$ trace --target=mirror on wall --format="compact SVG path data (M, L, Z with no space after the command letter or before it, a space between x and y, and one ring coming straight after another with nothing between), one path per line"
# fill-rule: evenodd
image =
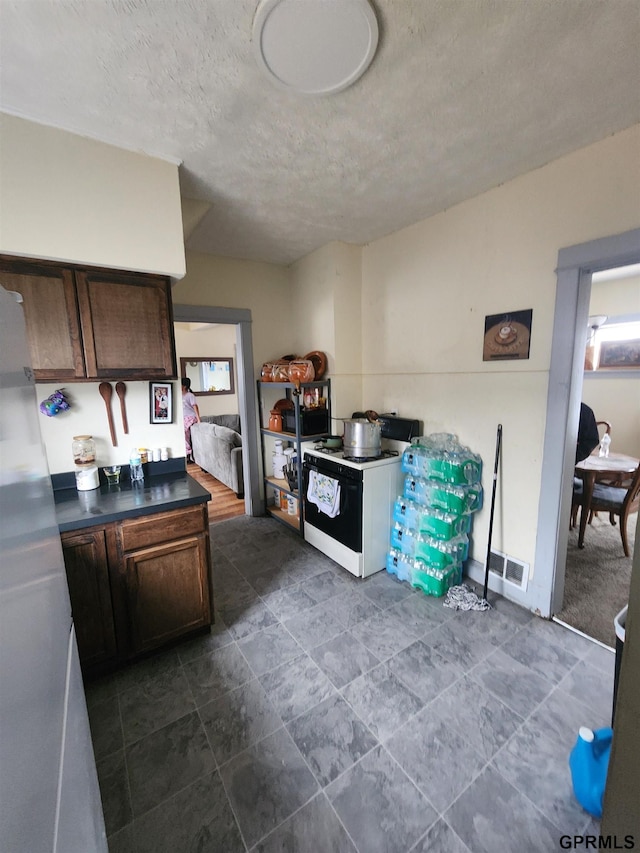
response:
M234 381L233 358L191 357L180 358L181 376L191 379L191 391L197 396L231 394L235 393Z

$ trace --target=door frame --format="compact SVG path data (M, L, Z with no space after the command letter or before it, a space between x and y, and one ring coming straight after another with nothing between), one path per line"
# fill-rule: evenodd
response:
M558 252L556 300L547 401L541 484L538 512L538 534L536 546L531 608L545 618L562 609L577 435L584 369L584 349L591 289L591 277L594 272L640 262L640 228L620 234L602 238L562 249Z
M184 322L222 324L232 324L236 326L236 348L238 390L238 405L242 429L242 446L245 513L250 516L264 515L264 507L260 492L260 475L257 436L257 413L251 325L252 321L251 310L212 306L173 304L173 322Z

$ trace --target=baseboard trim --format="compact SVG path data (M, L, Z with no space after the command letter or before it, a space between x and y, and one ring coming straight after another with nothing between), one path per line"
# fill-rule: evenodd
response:
M553 616L551 620L576 634L609 651L615 652L615 649L590 636L570 625L564 622L555 616Z

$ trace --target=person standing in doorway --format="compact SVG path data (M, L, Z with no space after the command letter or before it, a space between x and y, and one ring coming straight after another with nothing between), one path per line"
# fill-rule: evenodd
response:
M194 462L191 441L191 426L195 423L199 423L201 419L195 396L191 390L191 379L182 377L181 382L182 388L183 416L185 440L186 454L188 462Z

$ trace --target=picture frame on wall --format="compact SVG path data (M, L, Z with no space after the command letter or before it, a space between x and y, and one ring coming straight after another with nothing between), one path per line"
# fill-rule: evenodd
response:
M600 345L600 349L598 369L640 369L640 342L637 339L633 340L620 340L602 341Z
M149 385L150 411L150 423L155 424L165 424L172 423L173 419L173 385L169 382L159 382L151 381Z
M483 345L483 361L529 359L532 321L532 309L527 309L500 314L486 315Z

